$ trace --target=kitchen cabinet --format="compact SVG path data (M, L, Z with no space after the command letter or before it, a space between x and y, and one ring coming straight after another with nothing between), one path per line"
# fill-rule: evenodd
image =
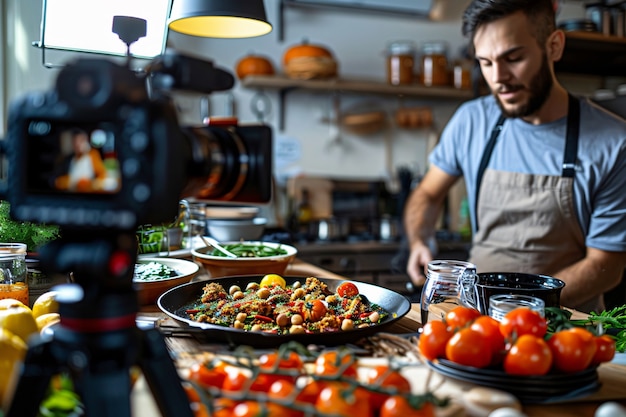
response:
M386 95L391 96L416 97L432 99L455 100L463 101L474 97L474 93L470 90L462 90L451 87L428 87L416 84L397 86L390 85L383 81L346 78L318 79L305 80L293 79L283 76L262 76L248 76L241 80L241 84L245 88L261 90L274 90L279 92L279 129L284 130L284 104L288 93L297 90L301 90L334 93L344 92L353 93Z

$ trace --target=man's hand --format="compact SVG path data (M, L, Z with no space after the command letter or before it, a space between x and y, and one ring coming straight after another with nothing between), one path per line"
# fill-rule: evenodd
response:
M433 258L433 252L429 246L420 242L416 242L411 247L409 259L407 265L407 271L415 288L416 287L420 287L424 285L426 277L425 272L427 265Z

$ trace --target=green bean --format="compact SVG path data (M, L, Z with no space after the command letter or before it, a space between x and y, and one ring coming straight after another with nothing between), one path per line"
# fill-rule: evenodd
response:
M283 255L287 254L287 251L279 245L276 247L260 244L232 243L234 244L229 244L223 245L224 248L238 257L265 257ZM214 248L210 253L211 256L216 256L225 257L227 256Z

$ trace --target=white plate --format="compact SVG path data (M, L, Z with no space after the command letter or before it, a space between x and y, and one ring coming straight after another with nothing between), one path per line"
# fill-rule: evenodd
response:
M146 253L138 255L138 259L152 258L157 257L182 258L187 258L191 256L191 249L194 249L206 246L202 240L199 236L194 236L191 240L191 247L181 249L172 251L164 251L156 253Z

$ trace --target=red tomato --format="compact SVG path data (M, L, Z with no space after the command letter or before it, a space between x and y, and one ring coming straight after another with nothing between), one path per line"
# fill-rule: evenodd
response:
M323 301L316 299L311 302L305 302L305 317L311 322L316 322L320 320L325 316L327 312L327 308Z
M387 399L380 410L380 417L435 417L435 408L432 402L421 402L421 404L413 404L414 402L410 396L409 400L403 396L392 396Z
M280 401L286 401L294 391L295 387L291 382L284 380L278 380L272 384L268 392L268 396L270 400L277 400L271 402L271 411L275 413L274 415L284 417L301 417L305 413L292 408L278 403Z
M463 328L467 326L474 320L482 314L478 310L468 307L462 306L458 306L447 312L445 316L445 320L448 326L452 329L459 329Z
M220 361L217 365L213 366L211 364L199 363L192 365L188 378L189 380L194 382L205 388L215 387L213 388L221 388L227 375L225 368L225 364Z
M337 376L341 375L345 377L353 378L357 378L357 360L353 353L347 350L332 350L322 352L316 359L315 363L314 374L318 375L333 376Z
M505 314L500 324L500 331L505 338L518 337L525 334L531 334L540 337L544 337L547 331L547 321L537 312L526 307L519 307Z
M586 369L591 363L595 354L596 346L593 338L589 339L585 335L578 331L572 331L568 329L556 332L548 339L548 344L552 352L553 358L553 364L556 370L567 372L577 372Z
M595 366L605 362L610 362L615 357L616 347L615 340L611 337L605 334L605 335L598 336L594 337L594 342L596 346L596 350L591 364Z
M504 358L504 369L506 373L516 375L544 375L548 373L552 365L553 356L551 350L546 342L540 337L529 334L524 334L519 337Z
M260 417L267 416L269 411L266 406L256 401L245 401L238 404L234 407L232 415L236 417Z
M499 328L500 324L497 320L489 316L483 315L473 321L469 328L478 332L487 340L492 352L492 365L498 364L503 359L505 352L505 338L501 333Z
M337 294L341 296L342 297L353 297L359 294L359 291L357 287L354 283L346 281L340 284L337 289Z
M259 373L256 378L252 381L249 379L251 378L250 374L238 369L229 369L225 378L222 389L226 391L236 392L244 390L248 390L254 392L267 392L273 383L278 380L288 380L292 377L281 375L276 375L268 373Z
M321 391L326 385L326 383L320 380L309 380L300 390L296 397L296 402L314 405Z
M215 398L213 402L214 411L213 412L212 417L232 417L234 409L237 404L234 400L223 397Z
M396 370L394 370L385 365L380 365L369 369L366 376L366 381L369 385L382 388L390 392L395 391L395 393L404 394L412 392L410 383L401 373ZM370 401L373 410L377 410L381 408L386 399L390 397L390 394L388 394L377 392L371 392L370 397Z
M265 372L274 372L277 370L289 371L284 373L293 376L293 380L302 371L303 365L303 361L299 354L293 351L288 351L286 352L274 352L262 355L259 361L261 369Z
M208 409L204 403L198 402L193 402L195 403L190 403L190 407L194 415L194 417L210 417L210 415Z
M445 348L448 341L452 336L453 332L449 331L446 323L442 321L437 320L428 322L423 326L421 334L418 341L418 349L423 356L430 360L434 360L445 356Z
M488 341L478 332L468 327L457 331L448 342L446 346L446 358L458 364L480 368L486 367L491 363L492 357L491 348Z
M335 416L346 417L372 417L373 413L368 398L368 391L361 387L354 387L345 383L337 382L329 382L326 387L322 389L317 399L315 406L317 412L331 414Z

